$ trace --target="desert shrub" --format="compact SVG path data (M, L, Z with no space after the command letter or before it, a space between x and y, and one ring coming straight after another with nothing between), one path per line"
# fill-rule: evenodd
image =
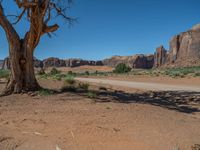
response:
M64 83L66 85L74 85L76 82L73 76L67 76L66 78L65 76Z
M90 91L87 93L87 97L93 99L97 98L97 94L95 92L91 91Z
M197 72L193 75L196 77L200 77L200 72Z
M3 78L8 79L10 75L10 71L8 70L0 69L0 78Z
M63 75L61 74L56 74L52 76L53 81L54 80L61 81L63 77Z
M90 75L89 71L85 71L85 75L89 76Z
M45 69L41 69L36 73L41 76L42 75L46 74L44 70Z
M115 68L113 72L116 73L127 73L131 71L131 68L125 64L121 63L122 64L118 64Z
M72 75L74 73L72 71L68 71L68 73L66 74Z
M39 95L42 96L46 96L53 95L55 93L51 90L47 89L40 89L38 92Z
M68 76L64 78L64 84L62 88L62 91L69 91L76 92L76 82L74 78L74 76L69 76L68 74Z
M42 79L48 79L49 75L48 74L45 74L38 76Z
M55 68L52 68L50 72L50 75L54 75L62 73L61 72Z
M196 72L199 72L200 71L200 67L196 66L198 67L189 67L175 68L169 68L164 70L164 74L172 77L184 77L188 75L194 75L195 77Z
M79 83L79 88L85 91L88 91L90 85L87 83Z

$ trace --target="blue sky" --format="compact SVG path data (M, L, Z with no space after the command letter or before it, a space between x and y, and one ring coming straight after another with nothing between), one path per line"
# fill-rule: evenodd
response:
M174 35L189 29L194 25L200 23L200 0L75 0L75 1L70 12L71 16L78 17L78 23L75 23L71 28L59 19L55 20L61 27L52 38L44 36L35 51L35 56L40 59L42 59L53 56L53 57L66 58L75 58L92 59L96 60L106 58L115 55L131 55L140 53L149 54L154 52L156 48L162 44L167 48L169 41ZM0 59L2 59L8 55L8 46L5 35L2 29L0 29ZM12 12L17 13L16 7L14 5L13 0L4 0L4 7L7 14L11 14ZM15 27L21 36L23 35L28 26L27 22L23 21Z

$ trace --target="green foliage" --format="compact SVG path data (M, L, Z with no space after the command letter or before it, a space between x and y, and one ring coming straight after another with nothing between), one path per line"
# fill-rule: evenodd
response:
M74 73L71 71L70 71L66 74L61 73L61 71L59 71L55 68L51 68L53 69L48 73L44 73L44 75L42 72L38 74L40 78L45 79L51 79L55 80L60 81L70 78L77 76L76 75L76 73Z
M52 68L50 72L51 76L52 75L60 74L61 72L55 68Z
M67 75L74 76L76 76L76 73L71 71L68 71Z
M131 73L130 71L129 75L144 75L157 76L164 75L174 78L183 78L187 76L192 76L196 77L200 76L200 66L196 66L198 67L188 67L174 68L158 69L150 69L146 70L142 69L134 69Z
M62 90L65 91L69 91L76 92L77 88L76 90L76 84L75 86L76 82L74 78L74 76L67 75L69 76L66 76L64 80L64 84Z
M89 76L90 75L89 71L85 71L85 75Z
M184 77L188 75L196 75L197 73L197 76L200 71L200 67L196 66L198 67L189 67L175 68L169 68L164 70L164 74L172 77Z
M69 75L73 75L73 72L72 71L68 71L67 75L68 74Z
M74 78L74 76L69 76L65 77L64 81L64 85L74 85L76 82Z
M10 71L8 70L0 69L0 78L2 78L9 79L10 73Z
M125 64L121 63L122 64L118 64L115 68L113 72L116 73L127 73L131 71L131 68Z
M41 76L46 74L44 70L45 69L41 69L37 72L38 73L36 74Z
M54 80L61 81L63 77L63 75L61 74L56 74L52 76L53 81Z
M196 77L200 77L200 72L197 72L193 75Z
M79 88L85 91L88 91L90 85L87 83L79 83Z
M97 98L97 94L95 93L96 92L90 91L87 93L87 97L91 99L96 99Z
M49 96L54 94L55 93L51 90L47 89L40 89L38 92L39 95L42 96Z

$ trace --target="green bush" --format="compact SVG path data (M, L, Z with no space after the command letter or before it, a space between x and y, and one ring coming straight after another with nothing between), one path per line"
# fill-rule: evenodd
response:
M10 71L8 70L0 69L0 78L3 78L8 79L10 75Z
M52 76L53 81L54 80L61 81L63 77L63 75L61 74L56 74Z
M90 85L87 83L79 83L79 88L85 91L88 91Z
M41 76L42 75L46 74L44 70L45 69L41 69L36 73Z
M113 72L116 73L127 73L131 71L131 68L125 64L121 63L122 64L118 64L115 68Z
M76 82L73 76L68 76L66 77L65 77L64 81L64 85L74 85Z
M199 77L200 76L200 72L196 72L194 75L195 77Z
M75 86L76 82L73 76L67 76L66 78L65 76L64 83L64 84L62 88L62 91L69 91L76 92L76 84Z
M93 99L97 98L97 94L94 92L90 91L87 93L87 97Z
M67 75L68 74L69 75L73 75L73 72L72 71L68 71Z
M60 74L61 72L55 68L52 68L50 72L51 76L52 75Z
M90 75L89 71L85 71L85 75L89 76Z

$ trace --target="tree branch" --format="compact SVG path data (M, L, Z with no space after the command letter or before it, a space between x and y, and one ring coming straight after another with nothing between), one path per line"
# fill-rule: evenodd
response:
M43 34L47 33L54 32L57 30L58 30L59 26L57 24L50 26L46 26L46 24L43 28Z
M25 8L29 8L37 5L37 3L35 2L30 2L26 0L21 0L23 1L19 0L15 0L19 8L24 7Z
M19 42L20 40L20 38L16 31L10 22L9 22L4 13L4 12L1 2L0 5L0 25L4 30L5 32L9 43L14 44L18 44L15 42Z

